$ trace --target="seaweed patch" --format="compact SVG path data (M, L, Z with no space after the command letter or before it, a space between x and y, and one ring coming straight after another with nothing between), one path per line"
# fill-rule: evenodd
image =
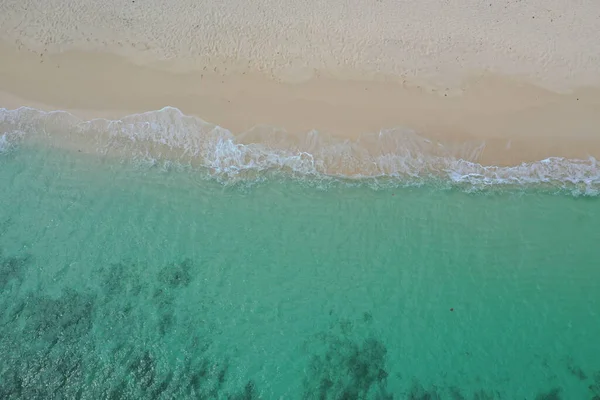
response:
M192 279L191 271L192 269L192 264L191 260L187 259L179 263L173 263L166 266L159 272L158 277L159 281L171 288L175 288L186 287L191 283Z
M59 298L55 299L45 296L33 296L23 311L26 315L25 333L36 338L41 338L50 342L58 341L75 342L79 341L88 334L92 327L93 323L95 304L94 306L95 297L91 295L79 293L73 290L66 290Z
M392 399L393 397L387 390L387 381L386 360L387 350L383 343L374 337L359 339L351 338L349 330L351 326L347 320L343 320L339 325L339 332L335 329L319 336L322 353L313 355L304 382L303 399Z
M538 400L561 400L562 398L561 393L561 389L559 388L554 388L550 390L550 391L538 394L535 399Z
M9 257L5 258L3 256L0 260L0 291L6 290L9 284L14 281L15 282L21 283L24 277L24 273L28 263L29 263L29 257Z
M438 391L438 388L434 386L428 389L424 388L418 381L413 381L411 388L407 396L407 400L440 400L441 396Z

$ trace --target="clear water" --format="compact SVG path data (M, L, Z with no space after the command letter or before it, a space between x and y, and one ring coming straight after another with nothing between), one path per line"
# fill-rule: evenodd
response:
M302 180L268 179L256 185L226 185L186 170L142 168L118 161L54 148L24 145L0 157L0 399L179 399L190 398L249 399L600 399L600 198L551 193L536 189L469 192L432 186L374 189L368 185L331 184L326 189Z

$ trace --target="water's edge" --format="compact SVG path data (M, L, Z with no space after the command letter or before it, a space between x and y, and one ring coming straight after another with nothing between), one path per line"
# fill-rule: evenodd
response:
M210 177L226 182L258 179L270 174L283 174L296 177L358 181L384 181L388 184L413 185L432 181L473 190L494 187L511 187L534 186L569 192L575 195L596 196L600 194L600 167L593 157L586 160L555 157L508 167L486 166L474 162L485 148L485 142L465 143L459 147L430 141L407 129L396 128L362 136L356 141L338 139L313 131L300 136L293 136L277 128L260 126L237 136L227 129L184 114L174 107L127 116L120 120L96 119L85 121L65 111L45 112L28 106L12 110L0 107L0 153L7 153L24 142L41 142L79 151L115 157L149 166L190 166L202 170Z

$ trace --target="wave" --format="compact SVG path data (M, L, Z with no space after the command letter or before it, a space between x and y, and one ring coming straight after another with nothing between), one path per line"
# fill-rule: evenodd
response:
M535 185L569 190L575 194L600 195L600 168L596 159L579 160L556 157L509 167L485 166L475 162L484 150L485 142L470 142L454 146L431 141L418 135L413 131L399 128L384 130L376 134L366 134L355 140L343 140L312 131L302 135L293 135L273 127L259 126L237 136L228 130L195 117L184 115L178 108L166 107L160 110L130 115L119 120L97 119L86 121L64 111L45 112L26 106L13 110L0 108L0 153L8 151L23 141L43 141L67 148L122 158L150 165L167 164L189 165L206 171L212 177L225 181L248 180L276 172L294 176L360 180L383 179L398 183L409 184L422 183L432 179L473 189L492 187Z

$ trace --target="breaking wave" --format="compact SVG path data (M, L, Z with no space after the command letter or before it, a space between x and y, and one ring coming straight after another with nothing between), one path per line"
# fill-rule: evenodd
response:
M471 142L453 146L430 141L409 130L396 128L362 136L356 140L343 140L312 131L302 135L292 135L272 127L258 126L238 136L224 128L184 114L176 108L166 107L160 110L130 115L120 120L96 119L85 121L67 112L61 111L46 112L27 107L22 107L14 110L0 109L0 153L8 151L20 143L27 141L42 141L70 149L117 157L151 165L173 163L200 168L216 179L227 181L253 179L273 172L303 177L336 178L350 180L380 179L407 184L421 183L432 179L473 189L527 185L536 185L570 191L575 194L600 195L600 167L595 159L579 160L556 157L509 167L483 166L475 161L485 148L485 142Z

